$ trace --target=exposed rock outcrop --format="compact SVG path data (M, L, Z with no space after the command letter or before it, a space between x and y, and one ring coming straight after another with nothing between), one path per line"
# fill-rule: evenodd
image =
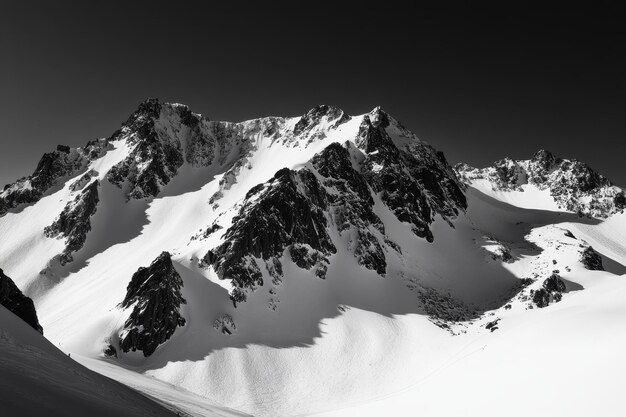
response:
M552 293L555 292L559 292L561 293L566 291L566 287L564 282L558 275L553 274L543 282L543 288Z
M23 295L23 294L11 279L0 269L0 304L24 321L37 331L43 334L43 329L39 323L36 311L32 299Z
M588 246L582 251L580 261L586 268L590 270L594 270L603 271L604 269L602 261L602 257L590 246Z
M531 292L532 296L532 301L540 308L547 307L552 302L559 302L562 298L562 293L566 291L566 286L563 280L556 274L553 274L544 281L541 288Z
M310 110L300 118L300 120L294 125L293 134L296 136L315 136L320 137L322 129L318 129L317 136L315 130L325 123L329 124L330 129L333 129L350 120L350 116L346 114L340 109L336 107L327 105L319 105Z
M326 192L312 172L308 170L294 171L285 168L281 170L267 183L255 186L247 194L243 205L224 236L224 243L208 253L203 259L205 264L212 264L219 276L230 278L235 287L231 295L234 303L246 300L245 289L252 289L263 284L262 274L257 260L267 260L282 256L283 251L290 245L299 244L308 246L313 250L319 252L322 258L336 251L326 230L327 222L325 215L327 204ZM282 267L274 268L276 276L282 276Z
M170 137L160 137L155 128L156 120L160 117L161 105L157 99L149 99L142 103L139 107L123 125L121 129L112 136L111 140L117 140L126 137L129 142L134 144L134 148L127 158L111 168L107 176L109 182L123 188L128 198L140 199L154 197L159 193L163 185L167 184L183 163L183 158L180 141Z
M63 253L59 257L59 261L63 265L72 261L72 253L76 252L82 248L87 238L87 234L91 229L90 217L96 213L97 207L99 200L98 191L99 183L96 179L88 186L71 202L67 204L63 211L54 222L53 224L45 228L44 232L46 236L51 238L56 237L66 239L66 247Z
M363 174L370 185L399 220L411 224L413 233L433 242L433 236L428 225L434 220L434 216L438 214L445 218L456 216L460 210L464 210L467 206L465 197L454 173L442 154L423 142L413 141L404 148L397 147L385 128L390 125L389 116L378 108L373 112L364 118L360 128L357 143L366 152L367 157L362 166Z
M6 185L4 189L0 194L0 216L5 214L8 210L16 208L23 204L31 204L36 202L52 187L62 178L67 176L79 170L84 166L86 159L83 154L77 150L72 150L65 146L59 145L55 151L43 155L32 175L21 179L12 184Z
M127 288L127 293L121 304L122 308L128 309L132 308L132 312L126 321L123 329L119 336L120 349L125 352L138 350L142 351L144 356L149 356L162 344L169 340L178 326L184 326L186 322L181 313L181 305L186 303L181 292L183 284L182 280L172 263L169 252L164 252L152 262L148 268L142 267L134 274Z
M354 254L359 264L382 275L386 273L386 258L380 241L376 234L384 237L385 231L384 226L381 220L373 211L374 203L370 189L364 177L353 166L350 151L357 152L348 142L345 147L338 143L334 143L312 158L311 163L322 180L322 184L327 191L327 199L331 218L340 235L350 233L352 237L349 248Z
M357 141L359 149L348 142L344 145L333 143L314 156L305 167L297 171L282 169L267 183L258 185L250 190L231 226L223 236L224 243L207 253L203 260L203 265L213 265L219 277L230 279L234 286L230 296L235 303L246 300L246 293L263 284L263 268L278 283L283 273L280 259L286 249L295 264L304 269L311 270L320 278L325 278L330 255L337 251L330 237L334 229L341 236L349 234L348 247L360 265L384 275L386 271L385 245L400 253L399 247L386 237L383 223L374 211L373 189L394 212L399 220L412 224L415 233L432 241L432 234L428 227L437 213L445 218L453 217L466 207L465 199L454 173L442 157L425 144L418 158L405 150L399 150L384 129L389 122L385 113L379 110L372 117L376 122L364 121L366 130ZM363 154L363 148L370 153Z
M11 184L6 185L0 195L0 217L10 210L25 204L34 204L55 186L60 184L62 180L78 173L85 168L87 164L103 155L106 151L112 149L108 139L98 139L89 142L83 148L72 148L62 145L58 145L55 151L44 154L32 175L22 178Z

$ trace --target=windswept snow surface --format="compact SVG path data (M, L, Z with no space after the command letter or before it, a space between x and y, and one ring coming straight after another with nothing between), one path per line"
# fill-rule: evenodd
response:
M513 299L510 309L502 308L492 311L462 334L446 340L447 349L444 353L433 350L425 353L437 364L428 370L415 368L416 378L406 381L405 387L391 394L383 393L363 402L354 401L342 408L312 414L318 416L409 416L417 414L431 416L521 416L536 415L557 416L622 416L626 401L622 394L626 361L622 358L626 345L626 294L625 257L626 215L616 215L598 224L572 221L575 217L562 214L520 209L494 200L477 190L470 189L469 215L480 220L475 223L486 228L488 223L491 234L504 238L512 236L516 231L515 222L499 222L504 218L521 221L530 229L527 239L541 249L540 253L525 255L508 266L517 276L529 276L536 271L557 269L569 288L562 301L542 309L527 310L525 304ZM578 242L563 235L566 230L572 231L576 238L592 243L595 250L604 255L603 262L607 271L588 271L578 261ZM500 319L494 332L485 331L484 323ZM490 210L480 203L496 206Z
M100 200L84 247L73 255L74 261L62 267L49 261L64 249L64 240L45 238L43 231L76 195L69 187L79 175L33 204L0 216L0 265L34 301L47 338L86 366L170 404L192 416L217 415L295 416L329 412L333 415L590 415L617 415L626 405L620 394L626 361L620 356L626 346L625 260L626 215L616 214L604 220L588 219L560 210L543 190L495 193L477 183L467 188L468 212L448 222L438 216L432 227L434 243L418 237L388 209L379 195L373 194L374 210L400 250L386 253L387 273L384 277L359 265L350 251L352 235L331 234L338 253L332 255L325 280L297 267L286 253L282 260L284 279L276 286L264 270L264 282L247 301L234 308L228 294L230 283L219 279L213 269L199 266L200 259L220 242L249 189L270 179L280 168L302 169L317 152L334 142L355 144L363 116L356 116L333 128L325 118L309 132L306 141L285 141L300 118L276 119L277 134L254 128L268 120L245 121L237 126L251 135L218 143L225 151L205 167L186 161L155 198L130 199L106 178L107 172L133 151L133 140L116 140L109 151L89 164L98 174ZM139 352L118 353L118 358L104 358L104 350L115 341L130 312L120 308L128 283L139 267L147 267L162 251L168 251L183 283L185 325L147 359ZM561 302L530 310L528 294L556 269L568 285ZM161 134L180 139L181 147L187 150L189 137L172 110L158 124ZM603 256L606 271L588 271L580 262L580 250L590 245ZM428 317L424 300L435 292L445 311L427 312L445 316L453 313L464 320L450 324L441 317ZM418 140L393 121L387 132L400 148ZM213 323L227 313L236 325L225 335ZM537 280L519 293L521 277ZM222 227L203 238L204 233L213 223ZM484 327L498 319L496 331Z
M109 379L78 364L54 346L19 318L0 305L0 415L5 416L126 416L131 417L174 416L175 413L122 384Z

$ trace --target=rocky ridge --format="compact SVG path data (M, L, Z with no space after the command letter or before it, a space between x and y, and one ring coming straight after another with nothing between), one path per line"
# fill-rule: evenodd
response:
M359 264L384 276L386 271L386 252L401 250L385 234L384 225L374 211L374 194L378 195L399 220L409 224L416 235L432 242L433 236L429 226L437 214L448 220L466 208L465 197L453 171L441 154L422 142L399 149L385 129L390 126L389 117L378 108L364 118L354 145L348 142L344 145L333 143L317 154L300 170L281 169L272 179L249 190L232 224L223 235L223 242L204 256L202 265L211 265L221 279L230 279L234 286L230 296L235 304L246 300L248 292L263 284L263 269L272 277L273 284L279 284L283 275L281 258L286 255L301 268L313 271L316 276L325 278L329 258L337 251L331 235L350 233L349 247ZM333 111L333 117L340 118L339 113Z
M378 199L417 236L431 242L435 239L430 226L438 215L452 225L452 219L468 207L463 189L477 179L488 179L497 190L521 190L525 183L549 190L557 203L566 209L586 215L604 217L626 207L624 193L607 179L580 162L560 159L542 150L529 161L500 160L493 168L477 169L462 164L452 169L441 152L423 142L379 107L359 118L358 129L345 137L345 143L331 142L299 169L282 168L268 181L248 190L231 223L219 224L212 218L205 233L191 238L202 241L219 230L221 237L219 244L206 252L201 265L213 267L219 277L232 281L231 297L234 303L244 301L249 293L263 284L263 276L270 276L273 285L279 285L283 277L283 262L288 258L301 268L323 279L339 244L345 244L361 266L385 277L389 253L401 254L401 249L385 232L384 225L374 209ZM45 155L33 175L6 187L0 197L0 214L21 204L34 202L67 176L75 176L70 188L73 198L44 233L49 238L66 238L66 249L57 257L62 265L72 261L72 254L84 245L99 201L97 173L87 165L121 142L128 146L129 152L107 172L102 172L104 179L122 189L128 200L156 198L184 164L199 168L210 168L221 174L218 189L207 202L216 207L226 191L236 182L243 168L251 168L251 158L258 149L260 137L285 147L305 148L328 137L332 133L354 119L338 108L326 105L317 106L298 118L269 117L237 123L213 121L190 111L187 106L150 99L142 103L111 137L89 143L86 147L75 149L59 146L55 152ZM582 255L592 268L599 268L597 258L589 253ZM493 259L511 260L505 250Z
M584 216L605 218L613 214L621 212L626 208L626 194L608 179L595 171L586 164L576 160L562 159L545 150L540 150L529 160L514 160L507 158L496 162L492 167L482 168L475 168L465 164L456 164L455 169L462 181L471 184L477 180L489 180L494 191L523 191L523 185L530 184L541 190L547 190L555 201L559 208Z
M343 111L331 106L321 105L309 111L293 127L286 122L290 119L279 117L268 117L237 123L213 121L190 111L186 105L163 103L155 99L148 99L142 103L117 132L110 137L109 141L125 140L134 146L126 158L111 169L107 175L108 180L124 190L128 199L139 199L156 197L160 191L174 177L184 162L197 167L218 166L223 173L218 192L212 197L211 202L217 201L234 182L242 167L247 166L249 159L257 148L255 138L260 135L288 146L304 146L314 141L323 139L328 129L333 129L351 119Z
M94 180L91 184L83 189L80 194L76 196L72 202L68 203L62 212L52 224L44 229L45 235L50 238L66 238L66 247L62 254L58 255L59 262L63 265L73 260L72 253L76 252L82 248L87 238L87 234L91 229L90 217L96 213L97 205L99 201L98 190L99 184L99 180Z
M0 216L4 215L10 210L18 208L22 205L35 203L55 186L62 183L64 179L76 174L85 169L88 163L103 155L107 150L111 149L109 142L105 139L90 141L84 148L77 148L73 149L60 144L55 151L44 154L32 175L23 178L11 184L6 185L0 195Z

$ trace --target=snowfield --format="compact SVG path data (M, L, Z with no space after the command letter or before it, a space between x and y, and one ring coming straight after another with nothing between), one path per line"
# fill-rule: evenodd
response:
M626 214L616 213L604 218L581 217L558 207L549 191L526 184L523 191L494 191L486 179L473 181L466 189L467 211L450 220L435 215L432 244L412 232L408 223L399 221L380 194L372 192L375 213L399 250L385 249L386 276L360 265L353 255L355 234L331 232L330 237L338 251L330 256L325 280L295 265L286 250L281 259L284 277L279 284L263 269L263 284L235 308L229 296L232 283L201 263L208 250L219 246L251 187L268 182L280 168L305 169L313 156L332 143L349 143L362 160L370 157L356 141L365 114L336 125L338 119L324 116L306 132L305 139L289 140L300 118L279 119L276 132L259 127L271 123L264 119L239 123L243 136L215 142L220 150L205 166L194 163L201 157L185 153L185 162L155 198L129 198L126 189L112 184L106 175L138 146L130 137L111 141L111 148L32 204L20 206L0 218L0 266L34 302L47 339L72 358L53 352L45 364L81 368L70 359L192 416L381 416L499 416L546 415L555 416L622 415L626 402L622 394L626 369ZM117 352L117 357L104 356L108 345L115 345L131 311L120 308L132 275L141 267L146 267L163 251L171 252L173 265L183 282L181 311L186 322L148 358L139 352ZM70 186L91 168L99 182L99 201L84 245L65 266L51 259L65 249L64 238L47 238L43 232L78 194ZM161 138L185 149L193 148L192 136L175 113L180 104L164 109L156 126ZM1 405L11 384L13 393L25 391L14 365L30 363L30 356L12 345L0 337L3 350L2 366L13 376L1 378ZM532 295L556 269L566 286L561 300L541 309L533 305ZM387 131L398 149L420 141L393 120ZM581 252L590 246L601 256L605 271L588 270L581 261ZM215 321L226 316L233 319L227 335ZM15 318L0 310L3 325L16 327ZM107 408L110 400L103 396L91 405ZM116 405L133 416L132 405L120 402ZM137 173L151 168L137 160ZM44 386L55 386L62 377L53 377ZM212 233L204 233L213 223L222 226ZM204 118L199 129L213 129ZM92 402L88 385L82 394Z
M445 342L449 350L443 354L435 349L425 353L438 362L434 369L425 372L416 368L419 377L407 382L405 387L393 393L377 395L364 402L353 402L344 408L312 414L318 416L376 416L383 415L406 416L419 414L430 416L502 416L548 415L552 416L621 415L626 404L621 394L626 363L621 356L626 344L626 286L624 245L608 239L603 246L593 237L606 233L615 237L626 236L626 216L618 215L606 221L612 226L602 224L592 225L566 221L533 228L527 239L544 249L540 255L525 257L509 265L510 270L524 277L532 270L540 271L557 259L556 269L570 266L572 272L562 271L569 288L562 301L542 309L529 310L513 301L511 309L500 309L488 312L483 319L468 329L467 333L452 337ZM616 255L612 262L606 256L603 260L608 271L590 271L578 265L578 256L563 242L563 230L571 230L576 236L594 244L596 251ZM483 323L499 319L495 332L485 331ZM524 211L508 205L513 218L524 219ZM546 212L547 218L559 214ZM608 265L615 269L609 273ZM539 226L541 218L536 217Z

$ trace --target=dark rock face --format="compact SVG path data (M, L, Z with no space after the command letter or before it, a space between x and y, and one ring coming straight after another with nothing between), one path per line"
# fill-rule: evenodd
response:
M241 124L222 122L213 122L192 112L185 105L161 103L156 99L147 99L138 108L114 135L109 140L123 139L135 146L128 156L109 171L107 178L110 182L123 189L128 199L140 199L156 197L164 186L168 184L185 162L193 166L201 167L213 164L226 164L232 150L230 147L237 147L245 155L245 148L250 145L244 140L243 128ZM226 182L231 176L227 171L223 177ZM238 163L246 158L239 158Z
M444 329L450 329L451 322L467 321L477 317L481 314L469 305L461 301L454 298L449 294L441 293L433 288L423 287L418 291L418 297L423 305L425 313L428 315L430 320L436 325Z
M499 318L486 324L485 328L490 331L493 332L499 328L498 326L498 322L501 320Z
M70 185L70 190L74 192L80 191L83 187L89 183L93 177L97 175L98 174L94 170L90 170L84 174L71 184Z
M235 289L231 295L234 302L244 301L246 297L244 289L252 289L263 284L262 273L255 258L259 258L267 261L272 258L281 257L283 252L289 245L296 244L306 245L314 251L319 252L322 258L336 251L326 230L327 220L324 213L327 208L327 200L326 193L312 172L305 170L295 172L288 169L281 169L269 182L252 188L247 194L243 206L224 236L225 243L208 253L203 260L205 264L212 264L219 276L231 278ZM282 274L282 268L272 268L278 280Z
M221 228L223 227L218 224L214 223L213 225L208 228L207 229L204 233L203 236L205 238L211 235L217 231L223 229Z
M34 174L29 178L33 188L41 191L45 191L53 185L57 179L69 174L80 168L84 162L82 155L78 152L71 153L68 147L58 147L62 150L57 150L51 153L46 153L39 162Z
M593 248L589 246L581 253L581 258L580 260L587 269L592 270L604 271L603 263L602 262L602 258Z
M617 210L622 211L626 208L626 194L622 193L615 195L614 200L614 204Z
M136 143L135 147L128 157L116 165L109 171L107 178L110 182L124 189L129 199L138 199L154 197L160 192L162 186L168 183L183 163L183 157L180 142L171 140L169 138L161 139L155 128L155 122L159 117L161 110L161 104L155 99L149 99L141 104L138 109L124 124L121 130L115 133L111 139L114 140L125 135L129 135L129 141Z
M333 128L334 128L350 120L350 117L345 114L342 110L333 106L321 105L312 109L302 116L300 120L295 124L293 133L297 136L301 135L320 123L322 118L326 117L328 121L334 121Z
M474 179L490 179L494 190L507 190L522 191L522 185L532 184L543 190L548 190L556 203L560 208L586 216L601 217L606 217L622 211L626 208L626 196L622 190L614 186L610 180L595 171L583 162L558 158L546 150L540 150L528 161L515 161L507 158L496 162L492 168L476 169L464 164L459 164L455 167L461 178L470 183Z
M92 161L97 159L103 156L108 151L114 149L113 145L105 138L100 138L87 142L86 146L82 150L82 151L86 158Z
M148 268L142 267L134 274L127 288L127 293L121 304L123 308L133 308L132 313L126 321L123 330L119 336L120 347L124 352L141 350L146 357L151 355L159 345L167 341L174 333L177 327L185 325L185 321L180 312L181 305L187 303L181 293L183 283L181 277L174 268L169 252L163 252Z
M65 237L67 242L66 247L59 260L62 265L72 261L71 253L76 252L82 248L86 240L87 234L91 229L90 217L95 214L99 200L98 193L99 182L95 180L88 186L71 202L67 204L63 211L58 217L53 224L45 228L44 232L47 237Z
M136 147L131 156L112 168L109 172L107 178L111 183L123 188L124 181L128 181L126 191L129 198L138 199L154 197L158 194L162 186L169 182L183 162L182 155L175 145L161 143L153 137L147 137Z
M263 272L261 268L265 268L274 281L280 281L283 274L280 259L287 248L292 261L302 269L311 270L320 278L325 278L330 255L337 251L330 237L330 229L333 225L339 234L351 233L351 250L359 264L382 275L386 272L386 260L383 245L390 241L384 238L384 224L373 211L374 203L369 186L364 176L353 167L350 150L335 142L311 159L310 166L299 171L281 170L266 184L261 184L250 190L238 215L224 236L224 243L208 253L203 260L204 265L212 264L221 278L230 278L236 287L230 296L235 303L245 301L247 291L263 284Z
M383 249L379 241L370 228L384 236L385 232L384 225L378 216L373 212L374 202L369 187L363 176L353 168L349 151L338 143L334 143L312 158L311 163L319 175L323 177L322 184L329 192L327 198L329 209L329 213L340 235L354 229L356 238L352 249L360 265L384 275L386 270L386 262Z
M0 270L0 304L19 317L37 331L43 334L43 329L39 323L33 301L28 297L24 296L23 294L11 279L5 275L1 268Z
M562 293L566 291L566 286L563 280L556 274L553 274L544 281L541 289L532 292L532 301L540 308L546 307L552 302L559 302L562 298Z
M386 238L384 225L374 211L372 189L380 191L383 201L392 208L398 219L411 223L418 236L433 239L428 226L436 213L450 218L466 207L464 195L456 182L455 174L442 157L430 148L421 149L426 155L413 156L407 151L399 151L384 129L389 123L387 115L381 111L373 116L375 125L367 119L360 141L361 146L371 152L366 156L360 170L356 160L364 157L360 150L349 144L343 146L334 142L312 158L307 166L298 171L286 169L278 171L268 183L258 185L249 191L239 212L224 235L224 243L207 253L203 259L203 265L213 265L219 277L231 279L234 286L231 297L235 303L246 300L246 293L263 284L264 269L272 277L274 283L279 282L283 275L280 259L287 249L293 262L301 268L313 271L316 276L325 278L330 255L335 253L336 249L330 237L333 226L339 235L350 233L349 248L360 265L381 275L386 273L386 246L400 253L396 244ZM445 173L427 172L444 168Z
M543 308L548 306L550 302L550 294L546 289L542 288L533 293L533 297L532 299L535 304L540 308Z
M104 155L112 147L107 139L97 139L87 143L85 147L73 149L67 146L59 145L55 151L44 154L32 175L23 178L12 184L6 185L0 195L0 217L8 211L24 204L33 204L40 200L49 190L66 178L79 172L86 167L87 163Z
M113 345L109 344L105 350L103 352L106 357L113 357L117 358L117 351L115 347Z
M428 225L433 221L435 214L439 214L444 218L457 216L459 210L464 210L467 206L465 197L452 169L447 163L442 153L437 152L426 144L417 142L404 149L397 148L384 128L389 124L388 116L379 109L371 118L365 117L360 129L357 144L365 149L368 156L362 167L363 175L374 191L380 194L382 200L392 211L399 220L411 224L415 234L432 242L433 237Z
M4 215L7 211L17 207L23 204L29 204L36 203L51 188L62 178L70 175L80 170L86 164L86 159L83 154L77 150L69 150L69 147L60 146L53 152L44 154L32 175L21 179L12 184L5 186L4 190L0 193L0 216Z
M565 283L561 280L559 276L554 274L545 280L543 284L543 288L550 292L564 292L566 289Z

